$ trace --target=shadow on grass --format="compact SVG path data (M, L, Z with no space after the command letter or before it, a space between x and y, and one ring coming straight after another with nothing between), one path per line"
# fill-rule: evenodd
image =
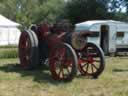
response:
M0 71L7 72L13 72L20 73L22 77L31 76L32 76L34 77L33 81L41 83L51 83L55 85L66 83L70 83L68 82L57 81L53 79L52 78L52 77L47 67L47 70L43 68L36 69L32 70L24 70L20 68L19 64L5 64L4 66L0 66Z
M128 72L128 69L114 69L111 71L116 72Z

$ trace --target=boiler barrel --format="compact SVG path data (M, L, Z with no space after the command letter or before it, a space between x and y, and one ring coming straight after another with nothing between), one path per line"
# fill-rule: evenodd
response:
M79 34L75 32L71 32L73 33L67 33L64 38L64 42L65 42L71 45L74 49L79 49L77 50L84 48L86 44L87 40L86 41L86 37L84 37Z

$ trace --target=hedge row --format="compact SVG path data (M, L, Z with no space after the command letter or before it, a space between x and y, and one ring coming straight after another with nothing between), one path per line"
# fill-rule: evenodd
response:
M18 49L16 48L12 48L14 47L9 48L5 47L7 48L0 48L0 58L18 58Z

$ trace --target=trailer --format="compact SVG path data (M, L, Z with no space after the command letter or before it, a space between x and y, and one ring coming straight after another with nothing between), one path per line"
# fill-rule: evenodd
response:
M75 31L78 32L82 30L87 30L92 32L95 31L94 36L86 38L88 42L92 42L100 46L103 50L105 54L112 54L121 51L121 52L124 51L128 51L128 23L124 22L117 21L113 20L91 20L93 21L88 21L76 24L75 27L76 25Z

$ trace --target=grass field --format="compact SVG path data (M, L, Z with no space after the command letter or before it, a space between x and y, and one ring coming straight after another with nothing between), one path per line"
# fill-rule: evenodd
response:
M17 58L18 56L18 51L16 47L10 47L12 48L5 47L1 47L0 45L0 58Z
M45 70L41 70L29 71L24 71L20 69L17 65L19 63L18 59L0 59L0 96L128 96L128 57L106 57L106 67L102 75L97 79L89 79L84 77L78 76L71 82L69 83L67 83L55 81L51 78L49 71Z

